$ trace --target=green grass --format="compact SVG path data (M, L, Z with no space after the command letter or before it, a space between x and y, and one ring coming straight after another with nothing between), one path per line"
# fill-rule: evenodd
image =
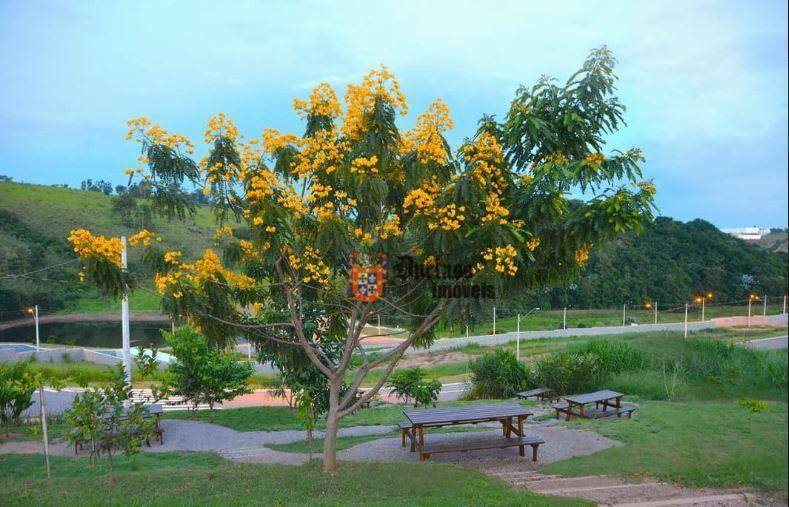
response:
M303 466L240 464L226 462L214 455L198 453L151 454L139 455L135 466L123 458L118 458L116 480L110 484L107 479L105 462L94 468L89 467L85 458L53 458L53 477L49 480L43 478L42 457L25 455L0 455L0 488L3 505L202 505L545 505L582 505L576 501L550 498L512 489L500 481L457 467L428 463L341 463L338 476L323 475L318 460Z
M763 491L786 493L789 470L787 463L787 403L772 402L764 413L751 414L735 401L723 402L643 402L633 420L586 420L569 423L570 427L591 430L624 443L622 447L613 447L594 454L557 462L541 467L541 472L575 476L608 474L615 475L656 477L695 487L749 487Z

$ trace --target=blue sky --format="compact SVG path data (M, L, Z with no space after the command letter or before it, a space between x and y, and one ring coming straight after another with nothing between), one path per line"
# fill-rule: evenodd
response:
M124 183L122 170L135 162L137 146L123 141L126 119L145 114L170 130L188 135L198 146L206 121L219 110L233 117L244 134L255 136L266 127L303 131L291 108L293 97L307 95L312 84L328 80L343 94L345 83L357 81L366 71L383 61L397 74L412 106L405 127L437 96L449 104L457 124L449 139L454 144L472 133L482 113L503 114L518 84L531 84L543 73L564 79L580 65L589 49L607 43L619 60L619 95L627 107L628 127L610 138L610 148L640 146L646 155L645 175L656 180L660 213L684 220L702 217L721 227L787 225L787 10L786 1L694 2L307 2L58 2L0 1L0 173L25 182L77 184L86 177Z

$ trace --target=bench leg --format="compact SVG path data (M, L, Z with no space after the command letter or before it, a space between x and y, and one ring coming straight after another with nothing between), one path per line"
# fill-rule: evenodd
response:
M410 452L415 452L416 450L416 436L414 427L412 427L411 430L411 441Z
M524 445L520 445L519 448L519 455L522 457L526 456L525 455L525 447Z
M537 460L538 449L539 445L537 444L533 444L532 446L531 444L532 450L532 460L536 462Z
M401 433L402 443L402 447L405 447L406 445L406 430L402 428Z

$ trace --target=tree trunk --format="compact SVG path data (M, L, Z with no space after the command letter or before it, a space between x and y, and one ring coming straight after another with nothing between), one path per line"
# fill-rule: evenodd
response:
M329 410L327 416L327 423L324 438L324 473L333 474L337 474L336 449L336 443L339 420L338 416L339 408L339 389L336 380L331 380L329 400Z

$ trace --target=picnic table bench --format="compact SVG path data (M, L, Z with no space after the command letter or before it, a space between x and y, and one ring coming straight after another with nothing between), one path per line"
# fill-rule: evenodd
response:
M543 401L554 399L553 395L554 391L552 388L543 387L525 391L516 393L516 397L523 399L527 399L533 397Z
M421 460L427 460L433 454L455 452L465 452L473 450L519 447L519 454L524 457L527 444L533 448L532 459L537 461L537 449L544 441L538 436L526 435L524 431L524 421L533 413L528 409L518 404L508 403L507 404L477 405L463 407L409 410L403 412L410 423L398 423L402 437L402 446L406 446L406 438L410 439L411 452L419 452ZM483 422L500 422L502 426L502 437L436 443L425 445L425 429L464 424L478 424Z
M626 414L630 418L635 410L634 406L622 406L621 401L624 394L609 390L604 390L595 392L564 397L566 401L552 405L556 412L556 418L559 419L561 414L566 414L566 420L570 420L572 417L589 418L609 417L615 415L619 417ZM587 409L585 405L595 404L595 409Z

